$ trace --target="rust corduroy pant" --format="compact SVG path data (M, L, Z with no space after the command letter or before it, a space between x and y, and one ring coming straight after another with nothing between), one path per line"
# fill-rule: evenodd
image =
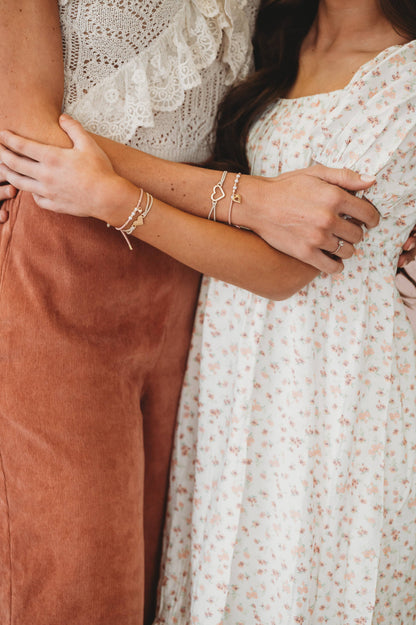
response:
M146 622L150 622L156 584L172 437L198 288L198 275L138 240L131 253L119 233L97 221L54 214L39 209L29 195L21 194L9 204L10 220L0 228L0 625L141 625L146 602Z

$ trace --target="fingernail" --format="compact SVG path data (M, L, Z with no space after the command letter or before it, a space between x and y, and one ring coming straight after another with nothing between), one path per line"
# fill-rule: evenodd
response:
M374 183L376 180L376 178L377 177L364 174L365 175L360 175L361 180L366 183L370 183L370 182Z

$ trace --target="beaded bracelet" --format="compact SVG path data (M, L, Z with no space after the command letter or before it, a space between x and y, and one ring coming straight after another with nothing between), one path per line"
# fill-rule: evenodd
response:
M237 173L234 182L231 197L228 214L228 224L230 225L234 225L232 222L232 212L233 204L236 203L241 204L241 196L237 192L239 181L241 177L241 173ZM240 228L240 226L236 226L234 227Z
M121 231L125 229L128 225L135 217L140 211L141 213L141 204L144 192L144 190L140 188L140 194L139 199L136 205L126 221L123 225L119 227L115 227L116 230ZM110 227L110 224L107 223L107 227Z
M115 227L116 230L120 232L126 241L131 252L133 248L129 240L128 236L132 234L137 227L144 224L144 220L147 216L152 208L154 199L152 195L146 192L146 205L144 209L140 206L145 192L141 188L139 199L135 207L123 225L119 227ZM109 223L106 227L110 227Z
M140 208L137 212L137 216L129 227L122 226L122 227L116 229L127 235L131 235L137 227L143 225L145 219L149 213L153 205L154 199L152 195L146 192L146 206L144 210Z

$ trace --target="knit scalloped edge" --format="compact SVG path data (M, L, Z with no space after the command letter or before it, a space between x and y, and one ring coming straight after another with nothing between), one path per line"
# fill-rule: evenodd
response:
M219 58L226 67L226 84L230 84L246 75L250 67L251 49L249 21L245 10L246 0L193 0L185 3L167 29L145 50L99 84L93 87L75 103L69 103L66 110L93 132L100 133L122 142L127 142L133 137L138 127L153 127L155 112L172 112L180 108L184 101L186 92L202 83L201 72ZM71 0L61 0L61 5L66 4Z

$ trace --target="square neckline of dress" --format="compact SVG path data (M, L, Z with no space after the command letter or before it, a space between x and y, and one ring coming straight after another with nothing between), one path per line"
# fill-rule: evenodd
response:
M404 44L396 44L389 46L381 51L376 55L361 65L359 67L354 74L349 82L343 87L335 90L324 92L320 92L313 94L291 98L279 98L278 103L287 103L312 100L314 98L318 98L329 97L334 95L341 94L349 89L349 88L358 78L361 74L365 73L368 67L378 62L380 58L385 55L388 56L392 51L402 49L416 42L416 39L413 39Z

